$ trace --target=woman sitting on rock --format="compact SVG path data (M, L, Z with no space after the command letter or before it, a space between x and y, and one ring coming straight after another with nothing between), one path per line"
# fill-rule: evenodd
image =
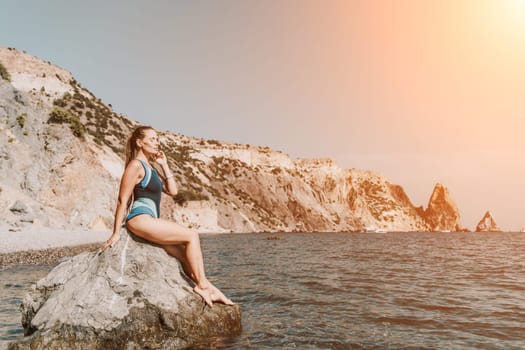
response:
M211 284L205 276L203 260L199 236L197 232L170 221L159 218L160 200L162 190L172 196L178 192L174 177L169 168L165 154L159 150L159 139L155 130L147 125L136 128L128 139L126 147L126 160L124 173L121 180L113 232L111 236L102 246L102 251L113 246L120 236L121 225L125 218L127 229L134 234L148 241L161 245L167 253L179 259L186 273L196 284L194 291L201 296L210 307L215 300L229 305L233 305L232 301ZM163 175L157 174L156 170L149 165L151 161L157 164L162 168ZM129 200L133 194L133 201L130 212L126 216Z

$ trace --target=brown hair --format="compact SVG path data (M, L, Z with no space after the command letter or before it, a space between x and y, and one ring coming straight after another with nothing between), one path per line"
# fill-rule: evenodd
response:
M125 165L126 168L130 161L136 157L138 150L136 140L145 138L145 130L154 130L154 128L150 126L140 126L135 129L129 137L127 141L125 154L126 158Z

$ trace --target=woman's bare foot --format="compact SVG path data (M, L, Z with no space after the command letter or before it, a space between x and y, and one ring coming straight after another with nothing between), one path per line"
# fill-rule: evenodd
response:
M213 303L212 299L211 294L208 288L207 289L203 289L198 286L195 286L193 289L196 293L202 297L207 305L211 307L212 307Z
M227 305L234 305L234 303L228 298L217 288L214 285L210 284L211 288L211 298L213 302L217 301L223 303Z

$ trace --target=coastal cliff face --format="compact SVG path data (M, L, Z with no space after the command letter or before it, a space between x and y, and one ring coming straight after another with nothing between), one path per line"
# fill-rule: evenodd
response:
M262 147L194 138L167 131L159 131L162 147L166 153L180 190L175 198L163 196L160 216L172 219L203 232L320 231L363 231L369 229L382 229L392 231L408 231L455 230L459 224L459 213L446 189L436 186L427 210L414 207L403 188L372 172L353 169L341 169L332 159L293 159L281 152ZM123 154L126 137L137 124L123 115L118 114L78 83L69 72L20 51L0 47L0 62L9 74L9 80L0 77L0 173L0 211L2 223L10 227L30 224L57 227L79 226L100 229L112 228L119 182L123 169Z
M502 231L498 226L489 211L487 211L483 217L477 225L475 231L478 232L500 232Z

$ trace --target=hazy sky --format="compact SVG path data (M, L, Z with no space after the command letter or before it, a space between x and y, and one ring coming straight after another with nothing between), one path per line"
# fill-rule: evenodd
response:
M426 206L435 182L446 184L462 215L462 224L473 229L486 210L490 210L498 224L504 229L515 230L525 226L525 158L522 153L525 130L525 0L454 0L274 1L8 1L0 0L0 45L20 49L67 69L86 87L116 111L145 124L191 136L271 147L295 157L332 157L341 167L373 170L403 186L414 204Z

